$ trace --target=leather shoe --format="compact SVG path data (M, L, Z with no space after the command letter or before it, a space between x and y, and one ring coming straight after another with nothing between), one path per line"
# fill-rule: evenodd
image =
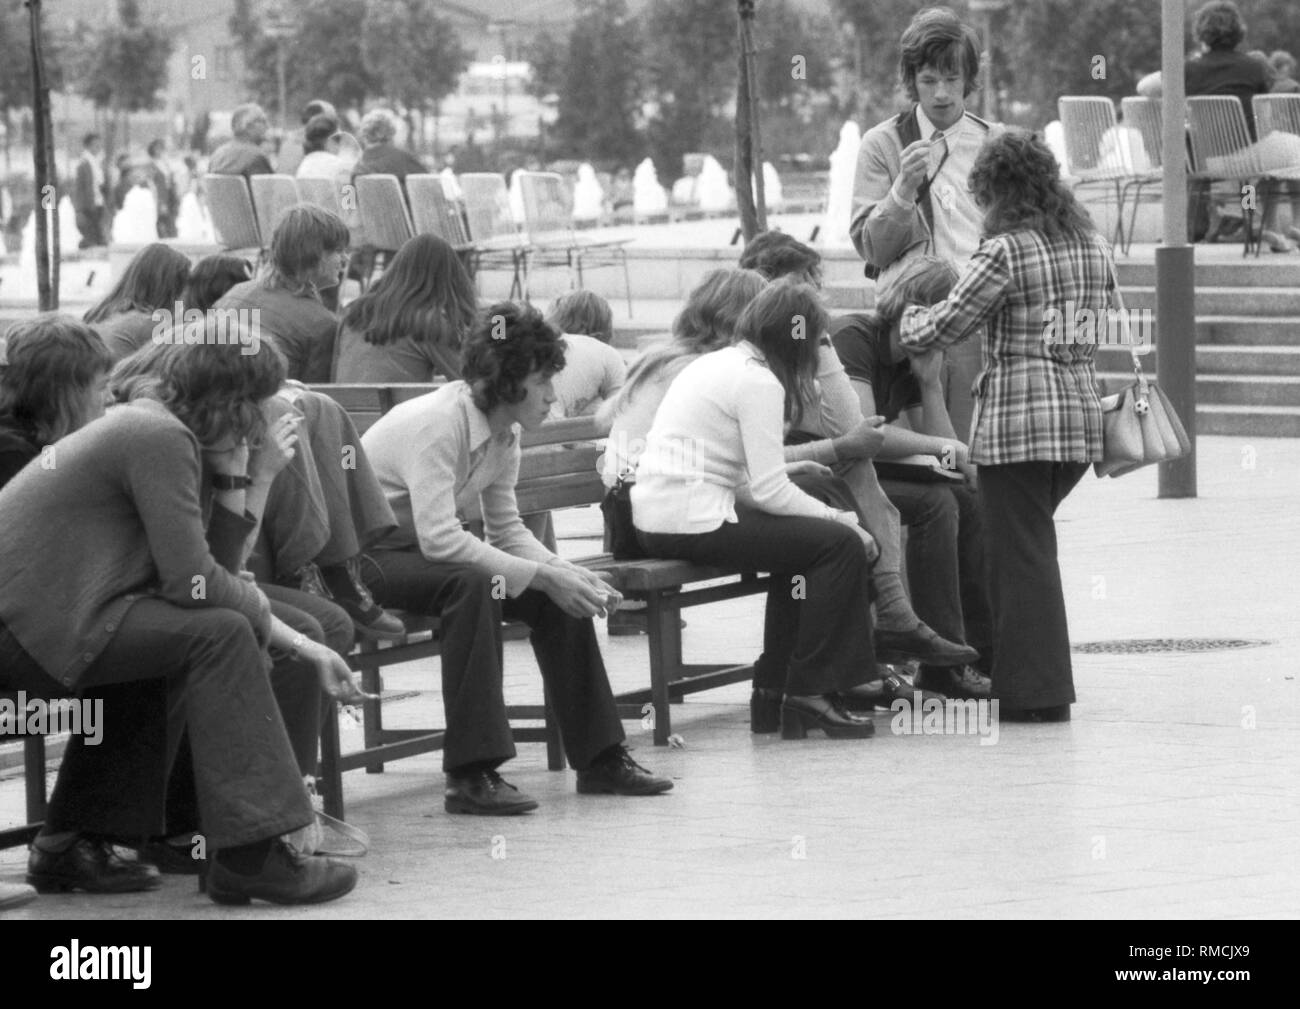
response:
M782 691L767 688L754 688L751 697L751 732L756 734L777 732L780 728L782 697Z
M536 801L505 781L494 770L481 770L463 774L447 774L444 807L447 813L492 816L504 816L521 814L539 808Z
M150 841L139 849L140 861L156 866L162 874L173 875L201 875L203 870L203 860L193 857L193 849L188 845L179 845L164 841Z
M783 739L805 739L809 729L821 729L830 738L862 739L874 736L874 725L871 719L851 714L842 707L838 697L834 695L808 696L786 696L781 711L781 730Z
M219 851L207 873L207 893L214 902L225 905L243 905L255 898L276 904L287 905L323 903L345 895L355 887L357 879L356 868L337 860L317 855L301 855L293 850L278 837L270 842L270 849L260 872L253 876L239 874L224 865Z
M914 659L930 665L941 666L959 666L979 661L978 651L964 644L957 644L940 636L923 622L910 631L894 631L877 629L874 637L877 660L883 662L903 662Z
M895 700L904 700L918 708L928 700L943 700L943 695L913 686L897 674L891 673L878 680L870 682L840 693L842 706L851 712L870 711L876 708L889 709Z
M997 718L1001 722L1050 723L1069 722L1071 717L1070 704L1037 708L1020 709L999 707Z
M78 836L65 850L57 852L45 851L34 845L30 849L26 880L41 893L81 890L90 893L119 893L145 891L157 888L161 883L160 872L153 865L124 858L109 842Z
M922 665L914 678L915 685L950 698L979 700L991 698L992 680L969 666L963 666L956 668L928 666Z
M673 789L673 783L670 779L656 777L646 769L635 762L625 747L619 746L616 751L596 761L589 767L577 773L577 792L581 794L612 794L632 796L644 796L660 794Z

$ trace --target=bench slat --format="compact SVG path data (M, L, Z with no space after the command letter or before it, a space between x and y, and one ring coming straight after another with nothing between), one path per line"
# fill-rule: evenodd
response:
M598 446L590 443L568 447L558 447L544 446L529 450L522 455L519 474L519 483L563 475L595 473L597 461L604 451Z

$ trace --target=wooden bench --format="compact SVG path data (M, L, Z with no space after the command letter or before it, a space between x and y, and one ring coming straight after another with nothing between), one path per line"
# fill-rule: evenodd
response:
M693 664L683 661L681 611L688 608L767 591L771 577L741 570L698 566L682 561L659 560L617 561L607 553L574 561L596 571L607 572L621 593L646 605L651 681L649 687L616 695L620 717L640 719L651 716L655 745L667 745L671 730L670 704L694 692L753 678L753 664ZM597 467L602 449L593 417L546 422L540 430L523 433L520 475L516 493L521 515L600 504L605 492ZM342 816L341 771L359 767L381 772L384 761L442 748L443 730L387 730L382 727L382 701L364 702L364 749L340 755L337 719L327 719L322 741L321 783L328 813ZM436 619L400 614L411 629L407 640L389 646L364 641L348 660L361 674L366 692L380 693L380 667L440 654ZM343 404L362 433L392 406L432 390L430 386L320 385L312 387ZM512 719L545 719L544 728L515 728L517 741L546 740L550 769L564 769L561 741L543 706L515 706L508 709Z

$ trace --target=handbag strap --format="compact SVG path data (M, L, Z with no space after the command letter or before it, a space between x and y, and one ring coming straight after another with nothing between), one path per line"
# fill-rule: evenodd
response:
M1149 394L1149 384L1144 372L1132 338L1127 311L1124 302L1115 261L1111 252L1102 247L1102 251L1106 260L1113 287L1111 299L1113 309L1117 312L1124 338L1128 346L1136 380L1142 397Z

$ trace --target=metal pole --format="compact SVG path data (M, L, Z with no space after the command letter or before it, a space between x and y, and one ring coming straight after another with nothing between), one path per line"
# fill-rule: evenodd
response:
M286 60L285 48L287 40L282 35L277 42L277 75L279 114L281 133L282 137L287 134L289 123L287 111Z
M1187 241L1187 183L1185 157L1184 0L1162 0L1162 13L1163 169L1162 184L1163 244L1156 249L1156 340L1159 358L1159 382L1184 425L1192 442L1192 450L1185 458L1158 466L1158 497L1163 498L1197 497L1196 464L1196 326L1194 270L1194 249Z

